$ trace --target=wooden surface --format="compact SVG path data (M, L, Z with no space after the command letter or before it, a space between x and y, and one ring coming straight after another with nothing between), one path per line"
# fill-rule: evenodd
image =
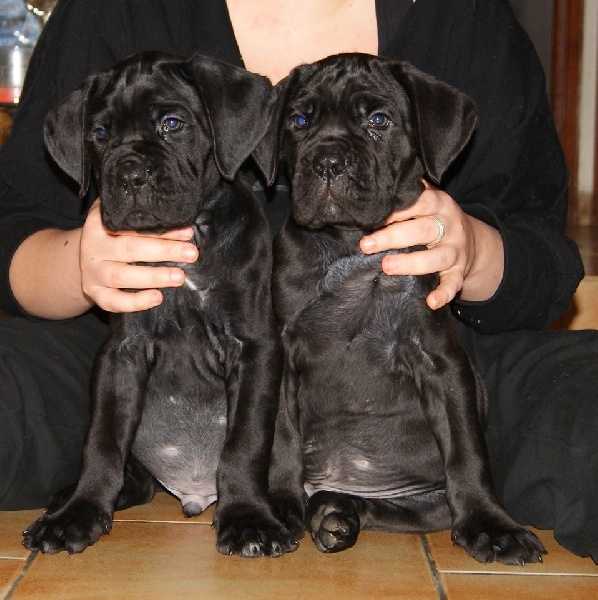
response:
M450 542L449 532L442 532L426 536L363 532L355 547L342 553L327 555L318 552L309 538L305 538L296 552L279 558L246 559L222 556L215 550L215 534L210 525L212 512L192 519L182 517L179 502L162 492L149 504L117 513L112 533L81 554L73 556L63 553L51 556L31 554L20 545L21 531L39 515L40 511L0 512L0 599L21 600L180 600L207 599L211 600L264 599L317 600L388 599L431 600L555 599L596 600L598 596L598 567L589 559L578 558L558 545L549 531L537 532L549 550L542 564L513 567L480 564Z

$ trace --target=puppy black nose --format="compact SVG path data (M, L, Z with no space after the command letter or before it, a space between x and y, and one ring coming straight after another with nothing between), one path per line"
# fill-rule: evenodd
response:
M321 152L316 155L312 161L312 165L314 170L318 176L324 179L331 180L335 179L342 175L346 169L346 164L344 159L340 154L332 152Z
M129 191L143 187L148 182L148 171L144 165L137 161L133 160L126 160L119 163L118 174L118 178L120 186Z

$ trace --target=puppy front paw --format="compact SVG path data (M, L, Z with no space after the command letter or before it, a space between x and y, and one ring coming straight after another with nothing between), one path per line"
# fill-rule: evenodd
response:
M235 555L252 558L267 556L272 557L282 556L284 553L296 551L298 544L296 538L289 530L276 520L263 515L254 515L256 514L235 518L218 519L217 530L217 550L221 553L227 555Z
M316 547L322 552L327 553L339 552L351 547L356 543L360 529L360 520L356 509L350 501L342 502L331 502L311 503L308 512L307 523Z
M452 535L453 542L462 547L474 558L480 562L485 563L496 561L509 565L515 565L522 566L527 563L542 562L542 555L547 553L544 546L534 533L515 523L502 523L501 520L490 517L481 518L473 517L466 522L453 528Z
M96 542L102 534L109 533L112 525L112 518L110 514L91 502L85 501L76 501L69 506L55 513L47 512L23 532L23 544L28 550L51 554L66 551L70 554L79 553Z

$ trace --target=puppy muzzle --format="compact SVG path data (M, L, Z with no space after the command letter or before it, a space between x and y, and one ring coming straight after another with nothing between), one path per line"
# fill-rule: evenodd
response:
M125 194L133 194L139 192L144 186L148 185L150 178L150 170L145 163L140 157L132 156L128 156L118 162L114 170L114 177L117 188L123 190Z
M293 188L295 192L291 210L294 219L299 225L315 229L328 226L353 229L371 225L371 211L378 193L373 175L376 171L374 166L375 160L362 146L351 145L349 141L340 140L336 143L325 143L316 145L303 154L293 177ZM377 223L381 220L379 213L372 216Z

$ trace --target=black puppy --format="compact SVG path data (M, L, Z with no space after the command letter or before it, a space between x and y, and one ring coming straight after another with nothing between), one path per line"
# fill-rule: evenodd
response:
M221 553L246 556L279 555L296 547L288 532L274 516L267 500L268 460L272 442L281 372L280 347L270 298L271 248L269 228L258 202L237 173L266 129L265 108L272 92L267 79L205 57L187 58L146 52L117 64L114 68L89 78L48 116L45 131L46 146L57 164L87 192L91 174L101 198L102 219L107 229L158 232L192 224L201 256L195 265L180 265L187 273L183 287L163 289L163 304L145 312L112 315L109 336L97 357L92 377L92 417L78 484L71 496L52 507L24 533L24 546L44 552L80 552L111 529L113 510L151 499L154 489L143 476L136 486L131 476L124 482L125 462L132 448L132 464L142 463L164 486L181 499L186 516L199 514L218 497L214 521L217 531L217 548Z
M459 92L405 64L359 54L346 54L299 67L275 87L278 97L272 128L263 147L275 147L271 171L279 158L286 162L292 185L291 216L275 242L273 288L275 312L281 324L286 354L280 409L272 468L272 490L288 523L301 519L303 487L310 496L305 520L319 550L332 553L353 546L361 529L421 532L452 528L452 539L478 560L519 564L539 561L544 549L540 541L506 514L497 501L491 481L481 423L486 401L482 381L458 343L449 307L432 312L424 299L437 286L438 276L386 276L381 269L382 255L365 256L357 246L362 235L383 226L388 214L413 204L423 189L422 177L436 183L467 143L476 125L475 105ZM288 439L294 439L295 453L289 450Z

